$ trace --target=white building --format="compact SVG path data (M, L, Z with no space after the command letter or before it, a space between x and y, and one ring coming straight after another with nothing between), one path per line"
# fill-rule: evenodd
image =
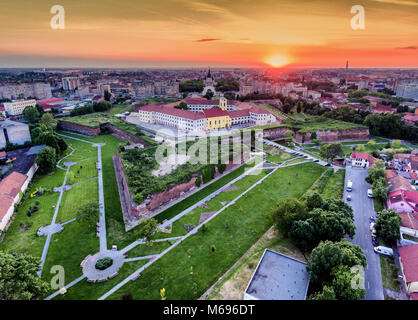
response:
M19 100L11 102L7 102L3 103L7 115L11 116L15 116L22 115L23 111L26 107L32 106L36 106L36 100L32 99L34 100Z
M396 96L404 98L411 98L417 100L418 100L418 83L407 83L403 84L399 84L397 87L396 94Z
M64 77L66 78L62 78L62 82L63 90L70 91L74 90L80 87L80 79L77 77Z

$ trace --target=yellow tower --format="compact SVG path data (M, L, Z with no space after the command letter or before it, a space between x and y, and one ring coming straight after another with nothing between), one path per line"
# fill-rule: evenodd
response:
M225 97L221 97L219 101L219 105L220 109L223 109L221 110L227 111L227 99Z

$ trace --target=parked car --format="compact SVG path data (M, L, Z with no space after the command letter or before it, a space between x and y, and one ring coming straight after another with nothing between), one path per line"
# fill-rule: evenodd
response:
M370 231L372 232L372 236L376 237L377 235L377 233L375 229L374 228Z
M374 248L374 251L379 254L387 255L388 256L392 256L393 254L393 250L390 248L382 246L378 246Z
M370 224L370 231L376 230L375 229L375 224L376 223L372 222Z
M372 215L369 219L370 223L375 223L375 217L373 216Z
M368 189L367 192L367 194L369 198L373 198L373 194L372 189Z
M317 163L320 161L317 159L315 160L313 161Z
M378 245L377 238L373 236L372 237L372 242L373 246L377 247L376 246Z
M347 196L347 201L351 201L352 200L352 196L350 195Z
M328 163L324 166L329 167L333 166L329 163Z

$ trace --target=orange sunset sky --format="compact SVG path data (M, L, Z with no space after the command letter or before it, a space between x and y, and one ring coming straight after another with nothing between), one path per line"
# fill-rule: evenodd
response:
M288 65L298 67L343 67L348 58L351 67L418 67L418 0L336 0L332 1L298 0L243 0L235 1L207 0L51 0L0 0L0 67L167 67L238 66L259 67ZM65 7L65 30L53 30L50 26L51 16L50 9L55 3ZM365 9L365 30L351 30L350 23L352 16L350 10L353 5L362 5Z

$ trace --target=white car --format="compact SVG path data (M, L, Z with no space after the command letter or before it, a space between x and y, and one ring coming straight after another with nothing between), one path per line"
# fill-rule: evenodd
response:
M375 223L373 222L371 222L370 225L370 231L373 231L375 227Z
M390 248L382 246L376 246L378 247L374 247L374 251L377 253L389 256L392 256L393 254L393 250Z
M368 189L367 194L369 198L373 198L373 194L372 189Z
M352 196L350 195L347 196L347 201L351 201L352 200Z

